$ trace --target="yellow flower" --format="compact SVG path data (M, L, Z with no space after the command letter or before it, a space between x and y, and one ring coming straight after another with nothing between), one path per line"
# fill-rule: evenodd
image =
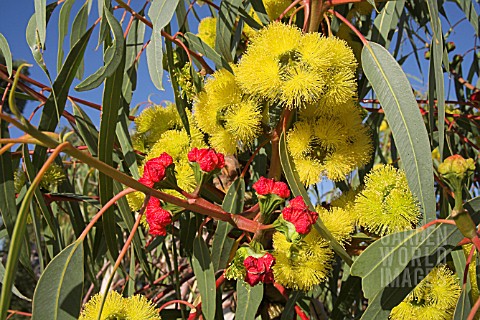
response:
M356 62L351 50L344 41L333 37L329 38L322 37L318 34L309 34L303 35L298 28L278 23L272 23L257 33L252 39L246 53L239 62L236 77L241 88L247 93L268 101L280 102L289 108L301 107L321 101L325 104L336 103L342 103L354 97L356 89L355 74Z
M405 174L403 170L399 170L389 165L378 165L365 177L365 186L362 192L356 197L355 204L355 211L357 211L359 216L359 224L375 234L382 235L410 229L418 222L419 216L419 210L415 199L408 186Z
M182 124L175 105L171 103L167 103L166 106L156 105L144 109L140 115L135 118L136 130L136 134L141 136L136 139L141 139L144 141L144 145L148 147L155 143L165 131L172 129L178 129L182 127Z
M358 188L356 189L351 189L346 192L343 193L339 196L335 196L333 200L331 201L330 205L333 207L338 207L344 209L348 209L351 211L353 211L354 202L357 195L361 190L362 189Z
M357 167L366 164L370 158L371 144L366 128L362 123L358 108L354 107L353 103L342 105L342 109L335 114L313 112L311 108L306 109L310 117L306 117L304 113L300 113L300 120L295 123L294 128L287 134L287 144L302 182L308 185L320 182L324 176L334 181L342 180Z
M351 234L354 230L355 223L356 221L356 217L351 210L346 210L342 208L336 207L331 207L329 211L322 207L317 207L316 211L319 213L319 217L327 228L338 242L343 243L348 242L348 240L351 236Z
M148 300L145 296L139 295L135 295L126 299L125 303L125 307L126 319L131 320L161 320L161 318L153 303Z
M62 183L66 178L63 167L56 164L53 164L49 166L41 180L40 185L41 187L50 191L51 192L55 189L58 184Z
M242 96L242 93L236 82L235 77L224 68L214 73L212 78L208 79L204 88L204 92L200 93L194 105L194 116L199 128L204 132L210 135L209 143L214 148L221 153L231 154L235 153L237 147L249 147L261 132L262 110L261 106L255 101Z
M477 281L476 268L476 260L477 252L475 251L473 255L471 263L470 263L468 272L469 272L471 287L471 292L472 300L475 301L479 298L480 294L478 287ZM473 244L469 244L462 246L466 258L468 257L473 246ZM479 317L474 318L478 320Z
M198 31L197 36L204 42L208 45L213 48L215 48L216 34L216 20L218 20L214 17L207 17L203 19L199 23L198 27Z
M124 299L118 292L114 291L110 291L105 301L100 319L100 320L119 319L126 319L125 306ZM96 294L85 304L82 312L80 316L79 320L96 320L100 310L102 298L102 294Z
M127 201L129 206L132 211L136 211L140 210L143 204L145 198L145 194L144 193L139 191L134 191L136 192L129 193L126 197Z
M153 304L143 296L137 295L127 298L122 297L117 291L110 291L105 301L100 320L162 320ZM85 306L80 316L79 320L96 320L99 312L102 298L102 294L95 294Z
M267 14L271 20L275 20L276 19L286 10L288 6L292 4L292 0L264 0L263 3ZM293 14L294 9L291 9L285 16L287 17L291 15L292 12Z
M288 288L307 291L326 280L329 271L331 267L331 262L333 258L333 253L329 247L328 242L321 237L314 229L301 242L294 244L288 241L285 235L279 232L274 233L273 238L273 245L274 249L273 254L276 259L276 263L273 267L275 281Z
M451 319L457 302L461 292L461 288L456 277L451 270L442 265L434 268L414 289L399 305L392 309L390 315L390 319L396 320L423 319L442 320Z

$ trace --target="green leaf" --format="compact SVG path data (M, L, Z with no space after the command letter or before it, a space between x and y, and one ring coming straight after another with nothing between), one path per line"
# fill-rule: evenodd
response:
M174 57L173 50L173 46L171 42L167 42L165 46L167 55L167 67L170 77L175 99L175 106L176 108L185 130L190 137L190 127L187 114L186 109L190 108L191 110L191 105L187 104L186 98L182 97L178 83L177 78L178 73L179 69L175 67ZM169 23L165 28L165 32L171 33L171 27Z
M137 229L137 233L136 231L133 238L133 246L139 262L145 275L150 279L152 275L152 271L145 252L145 240L143 235L141 231ZM128 204L127 200L124 196L116 203L123 221L125 223L128 234L129 234L133 228L135 221ZM122 184L116 181L113 181L114 189L114 193L117 194L122 191Z
M235 316L235 320L245 320L254 319L261 302L263 298L264 288L263 283L260 283L253 287L247 283L238 278L236 287L237 293L237 306Z
M37 188L34 192L34 196L36 201L45 220L51 231L53 236L56 243L56 248L58 253L60 240L59 227L51 212L47 206L43 195L41 191ZM29 181L32 182L35 178L36 174L35 170L32 165L29 153L28 145L23 145L23 160L25 168L25 172L27 176Z
M292 319L295 311L295 307L297 300L304 294L300 291L292 291L292 292L289 296L289 297L285 306L285 309L282 311L281 320L287 320Z
M377 16L374 21L374 26L372 29L372 35L370 39L372 41L383 45L387 50L389 47L392 39L395 32L398 28L398 23L404 7L405 5L405 1L388 1L385 5L381 11Z
M72 6L75 0L66 0L63 4L59 14L58 27L58 35L57 68L57 72L60 72L63 62L64 53L63 48L64 40L68 32L69 26L70 14Z
M472 26L476 35L480 34L479 33L479 28L478 21L479 23L479 18L472 0L455 0L454 2L456 3L465 14L466 18L468 19Z
M419 201L423 215L422 224L434 220L436 211L433 178L433 166L430 151L430 145L427 132L421 115L410 85L402 69L386 49L375 43L370 42L362 49L362 66L365 74L377 95L393 134L397 148L400 154L410 189Z
M93 30L93 27L89 29L70 51L61 70L53 84L53 91L45 103L39 125L38 129L42 131L54 131L58 123L60 116L64 110L70 87L73 81L78 67L80 63ZM44 162L46 151L44 147L37 146L35 149L34 158L34 163L37 168Z
M120 60L114 73L106 78L102 100L102 107L98 145L98 159L108 165L113 166L113 160L114 148L113 143L116 139L116 130L118 119L119 108L123 105L122 84L123 84L125 58L124 52L124 46L120 54ZM115 215L114 208L110 207L102 216L103 228L105 236L107 247L112 257L116 258L118 254L116 231ZM101 205L105 205L113 196L113 179L101 172L99 174L99 193ZM104 11L107 17L112 15L109 11ZM110 17L118 24L114 17ZM109 19L110 26L112 24Z
M152 81L158 90L163 90L163 54L161 30L169 23L172 18L178 3L178 0L154 0L148 12L148 15L152 22L153 26L151 41L146 50L148 70Z
M14 177L14 171L12 161L11 152L8 150L0 155L0 211L3 223L7 230L9 236L11 237L17 217L17 210L15 198L11 196L15 194ZM0 123L0 138L9 138L10 136L8 127L8 123L2 120Z
M33 304L32 320L42 320L46 319L59 320L78 319L81 306L84 276L84 270L83 261L84 257L82 240L78 240L67 247L50 262L41 276L34 293Z
M440 224L435 226L430 227L425 230L410 230L396 233L385 236L371 244L355 261L351 268L351 275L362 277L362 287L366 298L371 299L399 276L412 260L418 260L432 256L439 262L454 248L463 237L456 226L447 224Z
M263 25L266 25L270 23L270 18L269 18L263 3L261 0L250 0L250 2L254 10L260 21Z
M73 113L75 118L76 130L77 133L80 138L88 148L88 152L89 151L93 157L96 157L98 153L98 131L93 123L86 113L74 102L72 102L73 109Z
M216 290L214 270L210 255L209 250L205 242L201 236L199 236L194 239L193 248L192 265L194 273L196 277L202 303L202 310L205 317L208 320L214 319L216 302L215 295Z
M31 302L32 300L29 298L25 296L13 285L12 288L12 293L19 298L23 300ZM0 265L0 283L3 283L3 279L5 274L5 268L1 262Z
M78 12L74 19L70 36L70 48L72 49L74 45L85 33L87 29L88 17L88 2L85 2ZM80 80L83 78L84 70L84 64L82 59L76 73L76 77ZM69 18L67 15L66 19L67 19L66 23L59 20L59 25L61 21L62 22L67 25L67 29L64 31L68 31L68 22ZM69 9L67 6L68 14L70 14ZM63 38L62 40L62 46L63 44ZM60 42L60 36L59 39Z
M457 303L453 317L453 320L460 320L467 319L472 307L469 295L470 290L464 285L463 285L462 289L461 294Z
M145 24L139 20L135 19L132 24L127 36L126 43L126 50L125 71L127 75L124 79L123 88L123 93L127 104L130 104L133 92L136 88L137 78L137 69L138 59L136 62L136 58L138 54L142 49L143 45L145 30ZM143 11L139 12L139 14L143 15Z
M40 43L42 47L45 42L46 34L46 22L47 18L46 9L46 0L35 0L34 2L35 12L36 30L37 30Z
M224 68L233 73L233 71L227 61L212 48L205 43L197 36L189 32L188 31L185 35L190 47L195 51L200 53L213 62L218 69Z
M104 15L113 34L113 44L105 50L104 56L105 64L94 73L88 77L75 87L75 90L80 91L87 91L96 88L102 84L104 80L112 75L120 66L125 53L125 41L121 25L109 10L104 10ZM123 64L121 67L123 73Z
M239 9L242 5L242 0L222 0L220 6L217 18L216 33L215 50L220 53L223 58L230 63L233 62L232 50L232 35L236 26L237 17L239 16Z
M217 23L216 28L216 37L215 48L227 62L233 62L233 58L231 50L232 40L232 33L234 29L236 20L239 14L238 10L242 5L242 0L223 0L220 5L220 9L218 13Z
M301 182L293 161L290 156L286 142L285 135L282 131L279 143L279 150L280 160L283 171L293 195L298 196L302 196L305 202L308 206L310 210L315 211L315 207L311 204L310 198L305 188ZM333 236L323 223L319 217L316 223L314 226L317 231L323 238L327 240L334 251L349 265L351 265L353 261L349 255Z
M227 222L223 221L218 221L212 245L212 260L215 271L225 268L229 258L232 247L235 241L227 236L229 232L233 229L233 226ZM239 177L233 182L229 188L222 204L222 208L227 212L237 214L243 211L245 191L245 182L243 178Z
M437 1L428 0L427 3L430 16L430 20L433 31L433 36L431 42L431 55L429 71L428 97L430 110L435 110L435 100L437 100L438 117L437 121L438 131L438 138L440 159L443 160L443 153L445 137L445 116L444 77L442 65L443 55L444 50L443 35L440 19L438 15L438 6ZM434 112L429 112L430 126L432 131L435 125Z
M6 62L8 74L10 76L12 76L12 57L10 49L7 41L5 37L0 32L0 52L4 57Z

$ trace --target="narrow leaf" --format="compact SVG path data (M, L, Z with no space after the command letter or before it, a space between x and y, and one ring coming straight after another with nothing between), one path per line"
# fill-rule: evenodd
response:
M468 19L472 26L474 30L474 32L477 36L479 33L479 28L478 21L479 23L479 18L472 0L454 0L457 4L465 14L466 18Z
M63 112L66 102L69 90L81 61L87 45L93 30L92 26L75 45L71 50L66 59L65 63L53 84L53 91L45 103L40 121L39 127L38 129L42 131L54 131L58 123L60 116ZM46 152L46 148L37 146L35 149L34 158L34 163L37 168L42 164L45 158Z
M162 82L163 76L163 54L161 30L169 23L173 16L179 0L154 0L148 12L148 15L152 22L153 26L151 41L146 50L148 70L152 81L159 90L163 90L163 86Z
M215 271L225 268L234 242L232 238L227 237L228 233L233 229L233 226L227 222L223 221L218 221L217 226L213 240L212 249L212 260ZM222 208L227 212L237 214L242 212L244 204L245 188L245 182L243 178L239 177L233 182L229 188L222 204Z
M216 302L215 295L216 289L214 271L213 266L208 248L205 242L201 236L199 236L194 239L193 248L192 265L194 273L196 277L199 290L202 302L202 310L205 317L208 320L214 319Z
M247 283L240 279L239 279L236 286L237 292L237 306L235 316L235 320L245 320L254 319L263 297L264 289L263 283L260 283L253 287Z
M35 13L36 29L37 29L39 40L42 46L45 42L46 34L46 22L47 18L46 7L46 0L36 0L34 1Z
M436 208L433 181L433 166L430 151L430 146L426 129L410 85L402 69L386 49L375 43L370 42L362 49L362 66L365 74L378 97L392 131L406 174L410 189L419 201L423 215L422 224L435 219Z
M396 233L385 236L371 244L355 261L351 268L351 275L362 277L362 287L366 298L371 299L389 284L397 278L412 260L417 260L435 255L435 259L440 260L450 252L463 237L456 226L444 224L440 224L423 230L410 230Z
M7 41L5 37L0 32L0 51L5 59L7 67L8 75L11 76L12 76L12 57L10 49Z
M441 160L443 159L443 154L445 135L445 120L444 77L442 63L443 59L444 47L443 34L440 19L438 13L438 1L428 0L427 3L430 16L430 21L432 26L433 32L431 43L431 55L429 73L428 95L429 105L430 125L433 129L435 123L434 116L435 105L434 101L437 100L438 117L437 127L438 125L438 134L439 152Z
M87 29L88 17L88 4L86 1L80 9L75 17L72 25L72 29L70 37L70 48L72 48L75 44L85 33ZM83 78L84 68L83 59L82 59L76 73L76 77L80 80ZM68 32L68 19L66 24L67 24L67 30ZM67 20L69 17L66 17ZM67 9L69 12L68 8ZM62 41L63 43L63 38Z
M118 119L119 108L123 105L122 85L123 81L125 57L124 53L124 49L123 45L119 58L120 60L114 73L106 78L102 100L102 107L98 145L98 159L113 167L113 143L116 139L116 130ZM112 206L102 216L103 226L107 247L112 257L117 257L118 253L116 235L115 213ZM99 174L99 193L101 204L104 205L113 197L113 179L101 172ZM112 15L108 11L104 11L106 16ZM111 18L116 21L114 17Z
M12 286L12 293L19 298L23 300L31 302L32 300L29 298L25 296L14 286ZM5 274L5 268L1 262L0 264L0 283L4 284L3 283L3 279Z
M59 320L78 319L80 311L83 287L84 273L84 261L83 244L82 240L77 240L66 248L50 262L41 276L34 293L32 320L41 320L46 319Z
M287 320L292 319L295 311L296 302L302 294L302 292L298 291L293 291L290 295L285 306L285 308L282 312L281 320Z
M465 284L462 287L462 289L461 294L456 306L453 318L455 320L460 320L467 319L472 307L469 295L470 289L469 291Z
M216 35L215 48L227 62L233 62L233 59L231 51L232 37L232 33L234 29L236 20L238 16L238 9L242 4L242 0L223 0L220 5L220 9L218 13L217 23L216 28Z
M63 4L59 14L58 27L58 35L57 68L57 72L59 73L63 64L64 52L63 50L64 40L68 32L69 26L70 14L72 6L75 0L66 0Z
M398 22L403 10L406 1L388 1L385 5L381 11L377 16L374 21L374 26L372 29L372 35L370 39L372 41L383 45L387 50L389 47L394 34L398 27Z
M124 56L125 42L121 25L109 10L104 10L104 15L113 34L113 44L105 50L105 64L94 73L88 77L75 87L75 90L80 91L86 91L94 89L101 85L106 78L111 76L115 72L122 62L122 57ZM123 70L123 64L122 66L122 72Z
M280 161L282 166L283 171L292 192L295 196L302 196L306 204L309 206L310 210L315 211L315 209L311 202L308 194L305 188L301 182L297 171L296 170L295 165L289 154L284 133L282 132L280 139L279 146ZM327 240L332 248L348 265L352 265L352 260L348 253L345 250L332 235L322 222L320 218L318 218L317 222L314 226L317 231L323 238Z
M218 69L225 68L229 71L233 73L233 71L227 61L212 48L205 43L197 36L193 34L188 32L185 35L190 47L194 50L200 53L210 60L212 60L215 65Z

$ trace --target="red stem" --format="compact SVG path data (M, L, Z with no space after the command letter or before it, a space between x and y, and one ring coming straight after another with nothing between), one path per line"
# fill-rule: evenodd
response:
M331 9L327 11L334 15L352 30L362 42L364 44L362 45L368 46L368 42L366 39L356 27L347 19L337 12Z

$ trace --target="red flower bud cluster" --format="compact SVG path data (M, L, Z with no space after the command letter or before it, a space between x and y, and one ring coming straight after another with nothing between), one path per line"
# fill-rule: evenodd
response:
M146 212L146 219L149 226L149 233L156 236L166 236L166 226L170 225L172 221L171 213L163 209L160 205L160 200L151 196L147 205Z
M301 196L297 196L289 202L289 206L282 209L283 219L290 222L294 225L297 232L301 234L306 234L310 232L311 226L315 223L318 218L318 212L310 211Z
M173 160L171 156L164 152L163 154L156 158L151 159L146 162L144 166L144 171L143 176L138 180L142 183L147 186L152 187L155 183L159 182L164 179L166 172L166 168L172 164Z
M253 184L253 187L257 193L260 195L275 194L284 199L290 198L290 191L287 185L283 182L277 182L273 179L268 179L262 176L258 181Z
M223 168L225 164L224 155L220 153L216 153L214 149L199 149L195 147L188 154L188 160L191 162L197 162L199 165L201 170L205 172L210 172L218 168L219 169Z
M272 268L275 263L275 259L270 253L266 253L265 255L259 258L256 258L252 256L248 256L243 263L246 270L246 274L245 281L252 286L254 286L260 282L267 283L273 283L274 277Z

